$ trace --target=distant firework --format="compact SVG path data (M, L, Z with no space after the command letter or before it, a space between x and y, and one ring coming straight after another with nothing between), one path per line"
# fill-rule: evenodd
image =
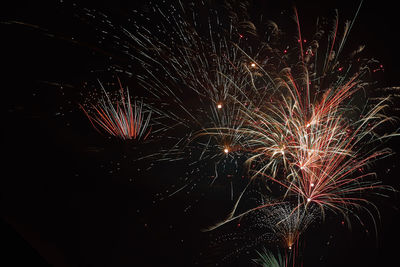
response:
M100 83L104 95L97 103L93 103L87 108L81 107L89 119L93 126L97 129L96 126L100 127L108 133L122 139L146 139L146 138L150 132L149 123L151 116L151 110L144 106L142 101L134 100L132 101L128 90L124 91L121 85L120 92L120 99L116 101L112 101L102 85Z

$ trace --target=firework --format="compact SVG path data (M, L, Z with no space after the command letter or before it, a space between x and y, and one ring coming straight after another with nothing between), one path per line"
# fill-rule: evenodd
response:
M301 234L306 231L309 225L319 218L318 212L314 209L302 210L300 209L294 210L293 204L288 203L284 203L279 205L274 206L267 210L263 211L265 217L264 219L264 223L268 223L274 232L278 242L286 249L291 250L295 248L295 245L297 245Z
M233 245L228 254L222 258L225 261L246 251L255 249L261 246L271 248L278 248L280 252L284 253L286 262L300 262L299 254L303 243L301 237L313 223L317 223L321 217L320 211L316 205L310 206L306 208L296 208L296 203L288 202L276 203L273 199L269 199L257 204L264 207L256 209L241 216L234 230L220 236L213 242L213 248L217 249L222 246L228 247Z
M146 106L146 108L142 101L136 100L132 101L128 90L124 91L121 85L120 94L120 100L113 102L101 83L100 84L104 95L96 104L92 104L88 107L90 111L82 106L81 107L95 129L97 129L96 125L100 127L108 133L122 139L137 139L135 140L146 139L150 132L149 125L152 111Z
M322 48L319 44L320 33L315 34L315 39L311 41L309 47L304 48L296 9L296 21L298 28L298 45L290 51L284 50L292 56L282 57L281 61L282 69L272 69L262 64L257 65L259 74L266 77L264 87L269 88L270 96L262 102L250 103L240 106L245 121L236 131L242 135L242 150L247 152L248 157L246 164L252 178L261 178L273 182L284 189L283 200L291 199L295 201L301 200L294 210L317 203L324 215L326 209L341 213L346 218L352 208L365 208L370 203L362 192L377 189L391 189L373 180L375 174L369 171L371 164L375 161L391 154L390 149L379 147L384 140L397 135L397 133L379 134L385 124L394 120L383 112L388 106L389 98L382 98L376 103L369 99L364 107L358 108L354 101L363 96L359 93L370 85L367 78L375 61L358 58L340 63L339 56L354 21L346 23L343 36L338 38L336 29L328 38L327 56L319 61L315 57ZM226 220L230 221L241 216L233 216L236 206ZM352 59L363 49L358 49L351 54ZM252 62L257 62L247 55ZM338 23L336 18L335 29ZM334 42L339 39L338 45ZM253 91L260 90L254 87Z
M278 251L277 255L276 256L270 251L264 248L261 252L257 251L258 257L259 258L252 260L260 266L267 267L284 267L288 266L288 265L284 256Z
M247 136L251 136L247 143L253 154L246 162L251 165L260 167L254 171L254 176L260 175L269 179L286 188L286 196L291 194L302 197L304 204L315 202L323 209L328 208L339 210L348 205L354 205L365 200L351 197L351 196L364 190L376 188L377 182L360 181L374 174L367 172L368 165L374 160L391 153L388 149L373 151L373 143L383 140L374 131L380 125L392 119L380 113L386 106L383 100L356 121L345 117L348 107L342 102L354 93L356 85L353 78L334 93L326 92L319 103L307 107L308 113L302 109L297 98L285 97L277 104L266 107L264 112L246 112L250 120L248 129L241 129ZM285 89L296 88L296 84L288 85L285 81ZM294 92L290 92L289 96L295 96ZM387 135L382 138L390 137Z

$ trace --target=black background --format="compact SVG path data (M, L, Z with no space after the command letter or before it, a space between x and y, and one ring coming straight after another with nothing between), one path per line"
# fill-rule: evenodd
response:
M208 249L209 235L198 230L206 221L224 210L214 203L219 198L213 195L189 213L182 212L187 200L198 196L181 194L169 200L153 203L155 193L166 189L164 177L173 177L173 174L160 173L158 177L138 179L132 175L131 168L122 156L133 153L127 145L100 135L94 131L77 107L76 97L84 81L94 82L97 77L91 70L107 67L108 58L101 53L94 53L90 47L71 41L70 37L80 40L90 39L92 32L74 17L69 5L54 1L11 1L7 4L2 1L1 22L14 20L40 26L58 37L53 37L31 27L13 24L1 24L1 63L3 67L1 88L3 105L2 128L3 169L0 187L1 192L0 259L0 266L109 266L215 266L219 256L226 252L212 252ZM305 234L305 247L304 266L392 266L397 259L400 221L398 195L393 194L389 200L379 199L377 205L382 213L378 227L378 239L376 239L371 226L359 226L356 221L352 230L342 226L339 219L313 228ZM385 67L383 83L389 85L399 85L398 16L395 6L389 1L365 1L348 41L348 46L367 45L366 53L379 59ZM311 27L317 16L338 7L341 18L351 18L357 7L357 1L295 1L304 28ZM378 163L375 167L385 183L399 189L399 155ZM110 1L102 4L87 1L77 6L88 6L127 16L127 10L140 6L139 2ZM272 14L279 14L280 10L290 8L290 2L254 0L255 6ZM240 256L239 260L226 263L231 266L252 266L248 256ZM388 145L399 153L399 139L390 141ZM62 87L49 84L49 82L61 83Z

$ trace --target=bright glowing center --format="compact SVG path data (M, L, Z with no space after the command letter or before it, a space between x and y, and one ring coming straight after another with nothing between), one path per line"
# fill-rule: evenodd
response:
M217 104L217 108L220 109L222 108L222 104Z
M310 202L311 200L311 198L307 198L307 202Z
M251 63L251 65L250 66L254 68L255 66L256 68L256 64L255 63Z
M229 149L228 148L224 148L224 153L227 153L225 154L229 153Z
M314 183L311 183L311 187L314 187Z

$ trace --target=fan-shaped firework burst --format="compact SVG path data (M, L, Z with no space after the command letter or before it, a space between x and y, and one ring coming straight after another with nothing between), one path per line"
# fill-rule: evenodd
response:
M313 223L318 222L321 218L320 209L315 205L311 205L306 208L303 206L296 208L296 203L288 202L274 202L274 200L269 198L268 201L261 202L259 206L264 207L256 209L241 216L234 230L220 236L213 242L213 248L217 249L222 245L229 246L233 246L223 258L226 261L249 250L253 250L260 247L265 247L277 249L285 254L285 261L296 262L296 258L301 251L301 244L303 244L301 237Z
M278 242L285 248L292 250L297 244L301 234L308 228L308 226L318 218L318 212L315 211L315 209L295 209L293 204L289 203L283 203L278 205L277 205L263 211L263 216L260 217L259 220L261 224L269 225L272 229Z
M347 101L360 87L360 81L355 82L356 76L351 78L338 88L327 90L319 100L310 105L302 106L302 97L289 72L280 82L284 84L280 91L285 92L277 102L269 106L265 106L263 111L253 111L245 110L246 115L249 119L248 127L240 130L245 135L249 137L247 144L252 154L247 163L254 166L254 176L263 176L277 183L286 189L286 195L300 196L305 204L312 202L317 203L322 209L327 208L344 211L347 205L357 205L365 199L353 197L361 191L377 187L377 182L368 182L363 179L374 174L366 172L368 165L374 160L391 153L389 149L375 150L376 146L382 139L393 135L378 136L375 130L382 124L392 119L381 113L386 106L384 99L356 119L347 117L354 108L348 105Z
M278 251L277 255L275 257L275 254L268 250L264 248L261 252L257 251L258 257L259 258L252 260L255 262L260 266L267 267L286 267L288 266L286 258Z
M128 90L125 92L121 85L120 98L117 102L113 102L105 90L102 84L100 84L103 91L104 95L97 103L93 103L87 109L81 106L87 116L94 127L99 126L111 135L124 139L146 139L146 138L150 132L149 128L149 124L151 116L151 111L148 107L144 105L142 101L136 100L132 101Z
M370 179L375 174L367 170L373 161L391 154L391 150L378 148L384 139L397 135L396 133L379 134L384 124L394 120L383 112L388 106L388 98L381 99L376 103L367 100L366 104L357 109L356 98L363 98L360 92L369 86L368 74L376 71L376 61L363 59L357 56L362 49L358 49L341 63L339 56L354 21L346 23L343 35L339 40L336 30L328 36L326 57L322 61L315 58L318 53L323 48L319 45L322 35L320 28L308 47L304 47L306 42L301 36L297 12L295 9L295 16L298 28L298 45L289 50L285 50L280 62L283 68L270 68L268 64L257 63L257 73L264 77L264 90L269 92L268 98L261 102L254 103L252 98L245 98L250 101L240 107L245 121L236 131L242 135L241 150L247 152L248 158L246 162L253 178L263 177L278 184L279 188L285 188L284 198L302 199L296 209L303 205L307 207L310 203L316 203L324 215L325 209L341 212L346 218L350 207L364 207L368 201L360 192L378 188L389 189ZM235 208L227 220L234 218ZM243 51L250 61L256 61ZM253 83L253 91L260 91ZM339 27L336 19L335 28ZM279 56L276 52L275 59Z

